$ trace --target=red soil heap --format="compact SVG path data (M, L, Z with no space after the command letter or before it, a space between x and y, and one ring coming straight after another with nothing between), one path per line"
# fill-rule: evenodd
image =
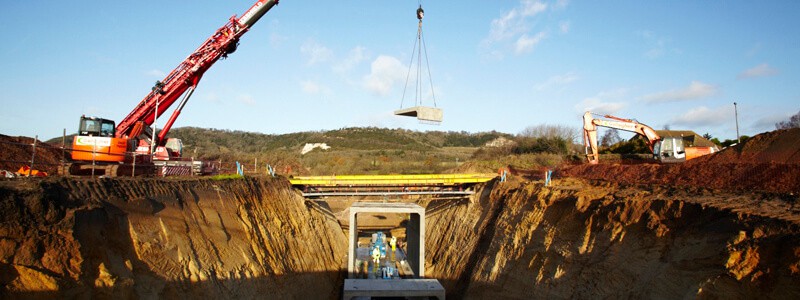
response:
M30 166L33 151L32 146L33 142L33 138L23 137L12 137L0 134L0 169L14 172L18 170L23 166ZM62 150L55 146L37 140L36 145L36 154L33 168L39 170L47 172L49 174L56 174L58 165L59 165L63 156Z
M738 145L727 148L718 153L702 157L680 164L646 164L630 165L608 164L591 165L587 164L569 167L563 170L560 175L630 184L656 184L701 187L730 190L760 191L782 193L800 193L800 127L760 134Z

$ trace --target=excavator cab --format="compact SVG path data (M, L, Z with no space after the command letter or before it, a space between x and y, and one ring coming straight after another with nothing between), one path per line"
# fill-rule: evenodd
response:
M654 145L653 150L654 159L658 160L664 163L681 162L686 161L686 153L683 138L679 137L664 137Z
M91 117L81 116L80 120L79 129L79 135L84 136L114 137L115 133L115 122L111 120L95 117Z

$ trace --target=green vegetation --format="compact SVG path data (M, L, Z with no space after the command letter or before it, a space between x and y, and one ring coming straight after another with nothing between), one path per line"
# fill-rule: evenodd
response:
M579 133L578 129L559 126L539 125L526 128L521 134L515 135L493 131L480 133L431 131L427 132L369 127L293 133L279 135L227 130L187 127L172 129L169 137L181 139L184 145L183 157L220 162L223 175L212 177L217 180L240 178L234 174L237 160L243 165L245 174L266 174L268 164L279 174L290 175L377 174L409 174L463 172L496 172L500 167L512 166L522 169L531 169L562 164L565 158L575 159L582 147L573 144ZM331 149L324 150L317 148L305 154L300 154L306 143L326 143Z
M725 148L738 143L744 142L750 138L749 136L745 135L741 135L739 139L727 139L723 141L718 140L720 139L714 138L710 139L710 141L714 143L720 147L721 148Z
M369 127L273 135L249 132L186 127L171 130L171 137L180 138L184 144L184 156L207 160L221 161L224 169L232 171L234 162L238 161L245 165L245 172L254 172L257 166L259 173L266 172L266 164L272 166L279 174L307 174L320 175L343 174L401 174L440 173L457 167L469 159L477 148L499 137L512 138L512 135L493 131L480 133L432 131L427 133L400 129L389 129ZM316 149L304 155L300 152L306 143L324 143L332 148L326 150Z
M210 179L215 180L223 180L240 179L244 178L244 177L238 174L218 174L220 175L215 175L210 177Z
M640 138L635 138L628 140L623 140L621 141L606 147L600 147L598 152L601 154L650 154L651 152L647 144L644 139Z
M562 126L546 125L537 125L526 128L523 132L503 143L497 145L481 147L471 157L468 169L472 171L494 171L504 167L511 166L521 169L537 169L547 167L553 167L561 164L566 160L578 159L582 146L574 144L580 133L579 129Z

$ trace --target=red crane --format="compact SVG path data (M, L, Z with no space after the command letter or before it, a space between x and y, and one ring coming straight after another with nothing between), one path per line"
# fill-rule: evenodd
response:
M113 121L94 117L81 117L78 135L74 137L72 156L74 162L63 168L61 173L77 174L82 169L99 169L96 163L125 163L137 161L130 154L133 150L140 154L152 154L151 146L163 146L166 141L166 136L204 74L216 62L236 50L240 37L244 34L265 14L273 7L278 4L279 0L259 0L240 17L232 16L226 24L219 29L184 60L162 80L158 82L137 106L115 127ZM147 132L150 126L182 96L184 96L155 139ZM116 176L118 165L110 176ZM110 171L111 167L104 170Z
M239 18L232 16L227 24L220 28L161 81L157 82L150 93L117 125L115 136L119 138L138 138L143 128L136 126L137 122L142 122L144 126L151 126L156 118L160 116L182 95L186 95L162 129L155 142L159 144L163 142L172 125L180 113L183 107L204 74L215 62L236 50L240 37L269 10L278 3L278 0L259 0Z

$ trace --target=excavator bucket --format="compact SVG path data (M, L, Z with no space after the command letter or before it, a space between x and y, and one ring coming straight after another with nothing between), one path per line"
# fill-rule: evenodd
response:
M443 118L443 110L435 107L417 106L398 110L394 112L395 115L402 116L416 117L420 121L436 123L441 123Z

